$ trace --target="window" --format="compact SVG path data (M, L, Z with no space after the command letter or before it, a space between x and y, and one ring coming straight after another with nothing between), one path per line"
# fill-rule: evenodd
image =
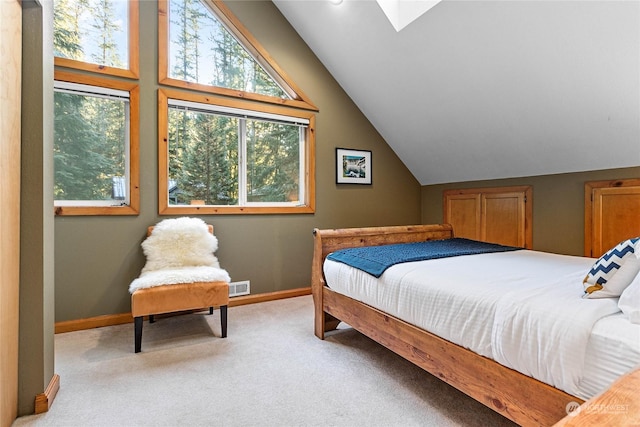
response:
M170 0L169 41L168 71L170 78L179 80L278 97L284 99L292 98L263 68L207 8L200 0Z
M159 145L159 205L161 214L218 213L306 213L314 211L314 186L313 182L314 164L314 114L272 105L267 112L252 103L161 89L159 95Z
M57 215L126 215L137 214L139 209L138 174L138 88L135 84L112 81L95 77L88 77L57 71L55 75L54 94L54 203Z
M295 84L277 66L254 38L250 36L246 30L221 1L211 0L158 0L159 12L159 79L162 84L224 95L313 110L318 110Z
M284 73L220 0L158 0L158 72L160 84L187 89L188 93L165 89L159 89L159 210L161 214L309 213L315 210L314 133L316 107Z
M138 0L54 0L54 47L55 65L99 73L132 78L138 78L139 60L138 37L139 31L139 9Z
M139 91L137 83L109 80L98 76L105 75L138 79L138 57L139 9L138 0L54 0L54 60L56 66L54 92L54 206L57 215L133 215L139 212L138 163ZM61 67L81 71L85 73L61 71Z

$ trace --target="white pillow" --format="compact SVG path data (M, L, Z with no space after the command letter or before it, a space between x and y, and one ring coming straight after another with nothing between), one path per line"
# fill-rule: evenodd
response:
M626 258L623 264L611 278L603 284L601 289L585 293L583 297L589 299L606 298L612 298L619 297L638 275L640 271L640 259L633 256Z
M621 310L628 318L631 323L640 324L640 274L638 274L631 283L622 293L619 300L618 305Z
M583 298L597 298L618 297L621 293L630 283L638 272L638 267L634 264L628 267L626 273L622 267L630 260L637 260L640 255L640 236L621 242L601 256L594 264L588 273L583 282L585 294ZM616 280L615 277L619 275L621 271L626 274Z

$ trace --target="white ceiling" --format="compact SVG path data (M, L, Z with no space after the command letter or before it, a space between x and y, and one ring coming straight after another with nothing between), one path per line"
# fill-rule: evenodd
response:
M608 1L444 0L397 31L374 0L345 0L338 6L326 0L272 0L278 8L422 185L627 167L640 165L640 0ZM423 1L402 0L404 7Z

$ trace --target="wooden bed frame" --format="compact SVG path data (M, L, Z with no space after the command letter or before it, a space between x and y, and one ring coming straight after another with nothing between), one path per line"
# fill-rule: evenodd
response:
M356 228L324 230L314 229L314 252L312 266L312 288L315 310L315 335L323 340L326 332L336 329L341 320L345 323L502 415L523 426L551 426L567 415L567 405L572 402L583 404L582 400L439 337L365 304L332 291L325 283L322 266L327 254L345 248L441 239L453 237L452 227L448 224L438 225L426 225Z

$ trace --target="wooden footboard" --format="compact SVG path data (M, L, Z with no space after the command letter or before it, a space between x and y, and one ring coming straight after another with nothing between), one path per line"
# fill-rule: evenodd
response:
M315 335L324 340L325 332L335 329L341 320L355 329L497 412L523 426L549 426L566 416L566 406L573 401L581 405L582 400L504 366L369 306L333 291L326 286L322 271L322 265L327 255L335 250L355 247L451 238L453 229L446 225L431 225L325 230L314 230L314 255L312 267L312 288L315 310Z
M453 237L452 227L448 224L438 225L395 226L321 230L314 228L314 252L312 264L312 291L315 304L315 333L319 338L324 339L324 332L335 329L340 321L323 310L322 299L323 299L322 290L325 284L322 266L327 255L337 250L354 247L371 246L398 243L416 242L420 241L444 239Z

